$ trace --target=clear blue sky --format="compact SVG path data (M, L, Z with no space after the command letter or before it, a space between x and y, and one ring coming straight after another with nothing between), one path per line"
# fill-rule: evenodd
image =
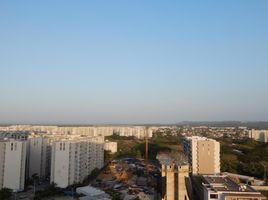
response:
M0 5L0 123L146 123L155 122L170 123L188 120L268 120L268 0L183 1L104 1L100 0L90 1L18 1L1 0Z

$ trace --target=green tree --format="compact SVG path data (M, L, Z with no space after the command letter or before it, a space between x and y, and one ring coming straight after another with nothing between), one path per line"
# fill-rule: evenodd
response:
M12 190L8 188L2 188L0 191L0 199L3 200L9 199L12 195Z
M39 177L35 172L32 176L33 183L34 189L34 196L36 192L36 185L39 181Z
M104 150L104 157L105 163L106 163L110 162L113 158L112 153L111 155L111 151Z
M143 158L142 157L141 152L140 150L137 150L136 154L136 158L139 159Z
M93 180L100 174L101 170L97 168L93 169L93 170L90 175L89 175L83 180L83 184L88 184Z

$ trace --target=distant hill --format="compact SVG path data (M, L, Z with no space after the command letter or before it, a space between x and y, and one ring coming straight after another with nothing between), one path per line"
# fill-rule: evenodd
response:
M245 126L249 128L260 129L268 129L268 122L266 121L255 121L249 122L231 121L193 121L195 122L189 121L186 121L178 123L178 125L182 125L187 126L185 125L194 126L204 126L221 127L234 127Z

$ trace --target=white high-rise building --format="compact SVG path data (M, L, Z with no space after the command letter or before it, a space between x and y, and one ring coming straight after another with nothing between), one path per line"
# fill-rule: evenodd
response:
M93 169L98 168L102 168L104 164L104 155L103 144L104 140L102 136L97 137L91 137L71 139L60 139L52 144L51 172L51 177L50 181L56 183L58 187L64 188L72 184L81 182L91 173Z
M216 174L220 173L220 143L215 140L206 138L204 137L195 136L191 137L187 137L185 141L184 142L184 152L188 157L189 163L191 167L191 170L193 174Z
M0 189L5 188L9 188L13 190L14 191L20 191L24 190L25 177L26 159L26 154L27 146L26 141L20 141L12 139L4 139L0 140Z
M102 136L97 136L95 137L90 137L85 140L87 140L88 150L88 170L89 168L88 173L89 174L96 168L101 169L104 165L104 137Z
M28 139L28 168L29 172L28 173L30 179L34 174L35 174L39 176L41 178L47 178L50 174L51 146L49 142L49 138L44 137L39 135L34 135L36 136L30 136Z
M257 141L263 142L267 143L268 141L268 130L259 130L251 129L253 130L249 131L249 138L251 138Z

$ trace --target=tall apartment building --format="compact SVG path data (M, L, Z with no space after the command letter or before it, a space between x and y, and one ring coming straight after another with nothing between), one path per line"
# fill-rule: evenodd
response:
M129 137L131 136L135 137L139 139L143 139L146 135L147 133L148 135L148 137L152 137L152 132L153 132L152 128L144 126L129 126L125 127L123 126L113 127L113 133L120 136L125 136Z
M50 181L56 183L58 187L64 188L72 184L81 182L91 173L93 169L98 168L102 168L104 164L104 155L103 144L104 140L103 137L85 137L87 138L69 139L60 139L52 144L51 172L51 177Z
M191 165L191 170L192 174L216 174L220 173L220 144L216 140L210 139L203 137L194 136L192 137L187 137L184 142L184 153L188 156L190 167Z
M162 178L162 200L189 200L188 192L187 191L186 182L188 178L189 174L189 165L187 164L176 165L174 164L162 164L162 170L161 168Z
M257 141L263 142L267 143L268 141L268 130L257 130L253 129L249 131L249 138L251 138Z
M0 142L0 189L5 188L9 188L13 190L14 191L20 191L24 190L25 175L26 159L26 154L27 146L26 141L22 141L11 139L1 139Z
M84 127L80 126L76 127L66 126L42 126L20 125L16 125L14 126L0 127L0 135L1 137L1 132L8 132L12 131L13 132L17 132L21 133L22 131L29 134L32 132L39 133L44 133L56 135L76 135L97 136L110 136L114 134L116 134L120 136L132 136L141 139L143 139L148 132L148 137L152 137L153 133L153 131L158 129L159 127L134 126L86 126ZM20 134L19 134L15 136L20 136Z
M29 136L28 141L28 171L28 177L30 178L35 174L39 176L41 178L45 178L49 177L50 173L50 169L51 151L51 147L50 140L49 138L38 135L31 135L33 136Z
M101 169L104 165L104 137L102 136L96 136L94 137L89 137L87 138L88 152L88 174L89 174L96 168Z
M0 131L0 138L8 138L18 140L27 140L27 139L30 134L30 132L28 131L11 131L7 130L3 131L4 130Z

